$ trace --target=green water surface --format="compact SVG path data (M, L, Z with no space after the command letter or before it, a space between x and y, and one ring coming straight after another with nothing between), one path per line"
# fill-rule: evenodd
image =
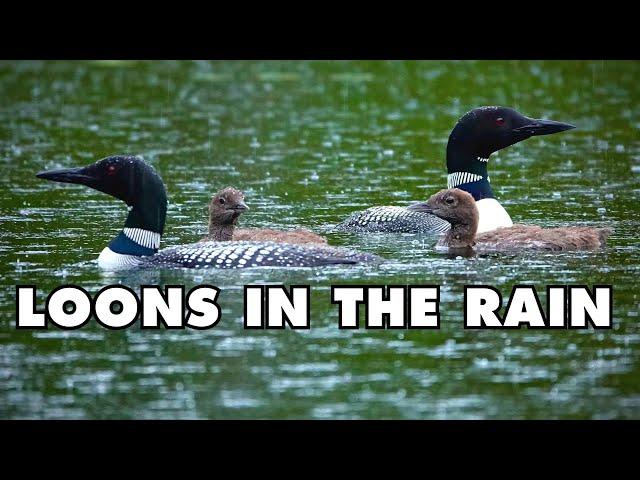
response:
M640 418L640 335L638 298L640 202L640 62L509 61L419 62L65 62L0 62L0 388L0 418ZM331 243L378 254L388 259L381 265L294 270L104 272L96 267L96 256L121 227L127 212L123 203L85 187L40 181L33 174L42 169L83 165L115 153L138 154L155 167L166 183L170 201L163 247L197 240L206 230L206 204L214 190L230 185L243 189L251 209L242 219L243 226L283 228L302 226L324 233L354 210L375 205L407 205L447 186L444 153L448 135L457 118L473 107L496 104L514 107L524 114L572 123L579 128L556 135L533 138L491 156L489 168L493 190L516 222L544 225L611 225L615 231L603 252L495 254L460 259L434 251L435 238L406 235L355 235L327 233ZM108 331L91 322L80 330L15 331L15 284L37 284L40 306L47 292L63 283L78 284L93 292L107 284L120 283L139 289L139 284L214 284L221 288L222 322L205 331ZM614 327L610 330L463 330L462 297L464 284L490 284L506 296L516 283L534 284L543 294L546 284L612 284L614 288ZM330 284L441 284L441 330L338 330L336 307L330 304ZM242 287L250 283L311 284L311 330L244 331Z

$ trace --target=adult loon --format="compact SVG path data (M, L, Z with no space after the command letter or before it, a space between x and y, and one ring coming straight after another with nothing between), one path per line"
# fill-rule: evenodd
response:
M200 241L272 241L280 243L305 244L327 244L327 240L321 236L304 229L285 231L269 229L240 229L236 228L239 217L250 208L245 203L244 193L232 187L227 187L217 192L212 198L209 204L209 234Z
M536 250L553 251L574 250L594 250L602 248L606 245L606 241L612 230L608 228L578 227L544 228L532 225L515 225L477 234L479 215L477 204L470 194L460 189L454 188L442 190L431 196L427 202L415 204L408 207L412 211L428 213L450 222L451 228L438 241L437 248L451 250L503 251Z
M478 231L482 232L513 225L510 216L496 199L490 185L487 167L490 154L533 136L552 134L575 128L572 124L528 118L511 108L494 106L486 106L471 110L458 120L449 137L446 153L446 160L448 173L447 184L448 188L457 187L471 194L476 201L480 214ZM344 221L335 227L335 231L356 232L425 233L442 233L450 228L450 224L433 215L395 206L381 206L354 213Z
M327 246L316 247L265 242L211 242L182 245L158 251L165 224L167 208L167 197L163 182L153 168L137 157L131 156L110 156L85 167L63 169L40 172L37 177L53 181L86 185L124 201L130 208L123 230L103 249L98 259L98 266L107 269L159 266L194 268L237 268L267 266L310 267L337 264L352 264L377 260L376 256Z

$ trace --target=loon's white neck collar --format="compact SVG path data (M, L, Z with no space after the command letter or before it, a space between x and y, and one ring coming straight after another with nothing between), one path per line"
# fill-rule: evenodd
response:
M140 228L124 227L122 231L117 235L101 253L98 259L98 265L102 268L112 269L121 268L125 268L138 265L143 257L154 255L158 251L161 239L161 234L153 231Z
M162 217L161 229L163 225L166 200L160 205L151 205L149 209L130 208L128 217L123 228L101 253L98 259L98 264L101 268L112 269L127 268L138 265L143 258L156 254L159 249L162 235L149 221L143 221L147 218L154 218L148 215L149 211L157 210L157 216Z
M463 184L481 181L485 178L481 175L468 172L454 172L447 175L447 188L455 188ZM488 175L485 181L490 182Z
M471 158L466 162L462 163L462 168L457 171L449 171L447 178L447 188L459 188L471 194L476 201L476 205L479 211L479 221L477 233L481 233L505 227L509 227L513 225L512 219L504 208L494 196L493 191L490 185L490 179L487 171L488 157L477 156Z
M125 227L123 230L124 235L131 240L137 244L143 247L156 250L159 248L161 237L160 233L140 228Z
M486 198L494 198L493 192L489 183L488 168L488 163L491 152L489 151L484 152L480 149L472 148L466 143L460 143L460 139L452 136L447 147L447 168L448 172L447 183L448 188L459 188L466 191L472 195L476 201Z
M474 198L477 201L490 198L495 198L490 184L490 180L487 174L476 173L465 171L456 171L448 174L447 181L447 188L458 188L471 194Z

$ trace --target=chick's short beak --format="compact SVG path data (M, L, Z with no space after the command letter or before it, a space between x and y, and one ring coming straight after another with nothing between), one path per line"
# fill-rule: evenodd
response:
M239 201L239 202L235 204L232 208L234 211L243 212L249 210L249 208L244 201Z
M408 206L407 209L408 210L416 212L433 214L434 212L433 208L426 202L420 202Z

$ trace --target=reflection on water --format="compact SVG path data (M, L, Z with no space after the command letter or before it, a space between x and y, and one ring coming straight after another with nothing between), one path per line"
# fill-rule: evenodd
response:
M640 416L640 332L637 288L640 166L638 62L115 62L4 62L0 68L0 160L5 166L0 182L0 267L4 286L0 294L0 418L627 418ZM206 205L212 193L228 184L244 189L251 211L243 217L243 226L282 228L301 226L328 234L331 243L379 254L388 260L380 265L303 270L101 272L94 263L98 253L119 230L126 214L122 203L85 188L39 181L33 174L42 169L85 164L115 152L141 154L165 179L170 199L164 246L196 240L206 231ZM383 204L408 205L445 186L444 149L451 126L465 111L482 104L511 105L526 114L574 123L579 129L549 137L533 138L491 156L489 167L493 188L515 221L545 225L611 225L616 229L605 252L446 255L435 251L433 237L335 234L329 228L357 209ZM40 296L62 283L78 284L92 291L112 282L138 289L140 284L211 283L221 288L222 322L207 331L105 331L92 322L80 331L17 331L13 328L15 284L37 284ZM544 284L614 284L614 329L607 331L479 331L462 329L462 293L464 284L491 284L507 295L514 283L531 283L544 293ZM330 284L441 284L441 330L429 331L339 330L329 288ZM308 331L245 331L242 327L242 285L251 283L299 283L312 285L312 328Z

